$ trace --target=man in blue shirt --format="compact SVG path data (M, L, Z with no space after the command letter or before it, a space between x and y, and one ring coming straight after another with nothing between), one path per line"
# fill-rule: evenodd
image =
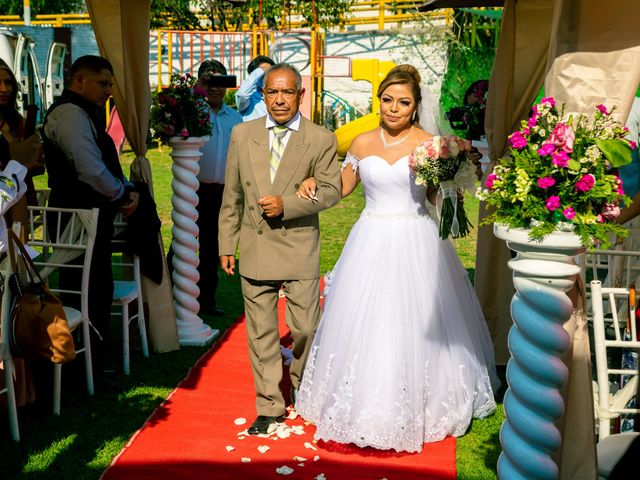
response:
M199 264L198 269L200 277L198 284L200 291L199 300L201 312L208 315L220 316L225 313L217 306L215 297L218 283L218 218L223 194L227 152L232 128L237 124L242 123L242 116L223 102L227 88L212 86L208 80L215 75L226 75L227 71L224 65L216 60L205 60L198 69L198 85L207 91L207 100L212 128L209 141L201 148L202 155L199 162L200 170L198 177L200 184L197 193L199 200L197 208L198 214L197 224L199 229ZM169 259L174 254L170 250Z
M249 64L247 68L248 77L244 79L236 93L236 104L239 112L245 122L251 120L265 116L267 112L262 94L263 80L264 73L270 66L274 65L274 61L269 57L260 55L254 58Z

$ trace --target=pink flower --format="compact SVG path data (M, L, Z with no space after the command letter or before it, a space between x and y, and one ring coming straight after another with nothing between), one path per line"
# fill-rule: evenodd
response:
M517 131L518 132L515 132L509 136L509 141L512 147L518 150L519 150L523 149L527 144L527 140L521 132Z
M575 216L575 211L572 207L568 207L563 210L563 214L567 220L572 220Z
M560 207L560 198L557 196L551 196L547 198L545 205L545 206L549 211L553 211Z
M567 167L568 165L569 159L570 159L566 152L561 150L561 151L554 153L552 157L552 163L557 166L562 167Z
M531 128L535 127L537 124L538 115L539 114L535 113L528 119L527 124L529 128Z
M626 193L624 191L622 185L620 185L617 190L618 195L622 196L623 195Z
M540 177L537 181L538 186L543 189L546 189L552 186L556 183L553 177L549 176L541 178Z
M637 143L631 140L629 140L629 144L633 151L634 150L637 148Z
M556 103L554 98L552 97L545 97L541 99L539 103L545 103L549 105L550 107L554 107Z
M596 217L597 222L600 223L604 223L604 219L601 214L598 214Z
M530 129L527 127L526 127L522 129L522 133L527 136L530 135Z
M586 174L581 177L576 183L575 190L581 192L586 192L592 189L595 184L595 177L591 174Z
M170 106L175 106L177 105L177 101L175 97L170 97L168 102Z
M441 158L446 159L450 157L450 151L447 145L446 146L446 142L443 142L440 147L440 151L438 156Z
M189 131L185 128L183 128L180 132L180 136L185 138L189 137Z
M601 104L598 104L596 107L602 114L606 115L610 114L609 113L605 105Z
M570 153L573 151L573 146L575 138L575 135L571 126L563 123L558 123L554 129L552 133L548 139L548 142L552 143L556 148L562 148L565 152Z
M552 144L548 143L544 143L537 151L538 155L542 156L546 156L552 154L555 150L555 148Z
M603 218L607 220L613 220L619 216L621 212L620 213L620 209L618 205L606 203L603 207L601 213Z
M163 130L164 130L165 133L169 135L172 135L175 131L174 127L171 125L166 125Z
M495 180L498 178L497 175L492 173L487 176L487 179L485 183L485 186L491 190L493 189L493 185Z

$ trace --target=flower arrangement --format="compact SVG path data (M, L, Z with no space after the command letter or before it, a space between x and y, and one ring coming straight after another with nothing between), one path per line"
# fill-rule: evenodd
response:
M564 116L564 108L559 108L553 98L547 96L534 106L530 118L522 122L521 129L508 136L510 158L497 165L477 194L478 198L495 207L495 211L484 220L482 224L499 223L514 228L529 228L531 240L540 240L553 231L573 231L579 236L584 247L599 243L608 247L612 234L624 237L628 234L625 228L615 223L615 219L620 213L620 205L630 202L624 192L622 182L613 169L630 162L632 150L637 146L624 138L628 131L614 119L605 105L598 105L593 115Z
M173 73L169 85L154 94L151 116L151 127L153 136L166 143L170 137L178 136L183 138L207 136L211 131L208 106L206 102L207 91L196 84L196 78L188 73L183 75Z
M437 204L440 219L439 234L442 239L447 239L451 234L454 238L466 236L469 232L470 223L466 214L463 203L463 195L465 190L469 190L475 187L476 177L476 166L473 161L471 142L455 136L436 136L416 147L409 158L409 165L414 175L416 184L431 187L439 187L439 191Z

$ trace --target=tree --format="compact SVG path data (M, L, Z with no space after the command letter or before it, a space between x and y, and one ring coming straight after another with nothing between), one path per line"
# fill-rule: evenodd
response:
M32 17L38 14L53 14L76 13L82 13L87 11L83 0L31 0L30 5L31 13ZM22 15L24 11L24 0L0 0L0 11L7 15Z
M168 28L182 30L200 30L205 28L201 24L200 20L190 7L191 2L188 0L151 0L150 18L151 28L156 29Z

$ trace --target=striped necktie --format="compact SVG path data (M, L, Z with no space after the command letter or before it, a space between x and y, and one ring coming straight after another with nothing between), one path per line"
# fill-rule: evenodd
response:
M285 148L283 141L284 137L289 129L287 126L277 125L272 128L274 136L269 155L270 175L271 182L273 182Z

